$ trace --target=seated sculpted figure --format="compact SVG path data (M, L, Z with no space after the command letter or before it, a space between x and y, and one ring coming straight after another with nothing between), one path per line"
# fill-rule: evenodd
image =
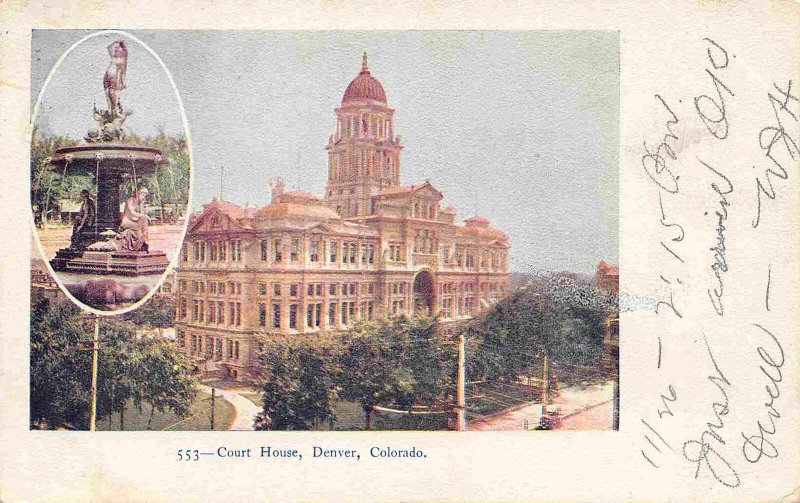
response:
M84 189L81 192L81 202L80 213L73 222L73 226L71 238L71 246L76 247L81 246L81 233L89 230L93 228L95 222L96 210L95 204L88 190Z
M147 215L146 201L148 194L147 188L141 187L136 190L133 195L126 200L121 218L120 229L119 235L115 239L115 249L122 251L148 251L149 236L148 232L149 224L149 218Z

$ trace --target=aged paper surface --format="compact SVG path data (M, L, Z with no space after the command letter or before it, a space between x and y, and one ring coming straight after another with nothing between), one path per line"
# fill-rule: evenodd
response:
M341 501L800 501L800 401L798 381L798 167L800 135L800 8L793 2L734 4L663 2L644 7L635 2L498 4L413 2L362 5L339 3L252 6L245 3L139 2L135 4L81 3L31 5L3 3L0 25L0 87L2 174L2 376L0 501ZM175 63L181 50L164 42L179 35L149 30L188 30L184 44L203 43L207 59L168 65L185 97L198 88L228 85L204 80L203 65L213 59L214 43L203 42L203 31L254 30L241 36L292 29L320 46L298 44L297 53L311 61L327 41L302 34L306 30L383 30L375 37L392 41L396 31L431 30L432 45L445 44L447 30L499 33L548 31L607 32L618 36L619 88L618 174L620 381L619 431L384 431L334 432L38 431L30 422L30 257L33 252L29 169L32 105L49 69L36 64L47 44L36 46L37 37L63 37L63 51L89 33L112 28L169 50ZM558 150L564 159L588 146L590 135L582 142L578 108L575 123L550 132L543 150ZM257 109L227 109L227 103L207 103L217 114L206 121L252 121L257 134L241 143L263 143ZM491 111L521 105L489 99L469 103L471 111L453 108L451 125L479 124L473 109ZM218 451L253 450L255 457L182 460L180 450ZM218 187L216 166L195 177L194 193L208 203ZM509 172L513 156L496 156L496 163L484 167L498 178L518 177L520 187L534 173ZM414 460L368 456L371 448L422 449L427 457ZM326 114L338 102L341 84L309 83L302 88L325 94ZM312 458L314 447L360 451L361 460ZM513 208L525 228L557 224L522 206ZM303 460L265 458L257 454L265 447L308 453ZM263 53L226 50L244 70ZM496 138L475 135L476 151L491 152ZM497 200L512 196L492 184L480 197ZM297 146L321 150L325 138L312 135ZM509 62L484 70L511 74ZM531 199L553 198L528 185ZM346 67L339 78L346 83L358 68ZM569 194L596 189L573 182ZM333 120L330 115L319 119L328 135ZM214 149L193 135L194 149ZM274 106L292 106L293 100L283 95ZM390 105L403 88L388 88ZM189 109L189 131L211 126L193 123ZM403 68L411 80L422 78L413 69ZM555 96L542 95L540 102L558 102ZM231 84L241 95L255 91ZM285 164L299 165L290 151ZM362 47L354 47L357 67ZM563 58L579 57L564 49ZM49 30L81 30L54 34ZM605 75L595 76L599 88Z

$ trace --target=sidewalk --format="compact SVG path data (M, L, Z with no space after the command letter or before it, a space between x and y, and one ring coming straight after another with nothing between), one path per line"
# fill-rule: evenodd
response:
M580 386L560 389L560 396L549 405L548 409L560 408L564 423L562 429L611 429L612 423L611 411L612 407L613 382L609 382L598 385ZM468 421L468 431L522 431L527 420L529 429L533 429L538 423L541 412L542 403L531 403L526 405L509 409L485 418Z
M261 410L251 401L234 391L227 390L216 388L216 396L225 399L233 405L235 410L235 417L230 429L232 431L253 431L253 419ZM211 394L212 388L204 384L199 384L198 387L201 391Z

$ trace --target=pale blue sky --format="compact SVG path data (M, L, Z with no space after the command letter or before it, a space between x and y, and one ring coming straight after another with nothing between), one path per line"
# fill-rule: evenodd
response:
M599 260L618 261L619 42L617 32L269 32L131 31L160 55L172 74L184 102L192 136L194 160L194 207L198 207L219 193L220 167L225 166L224 199L259 207L269 201L268 178L281 175L290 187L299 187L321 196L327 179L325 143L335 126L333 108L339 105L346 85L359 73L362 51L368 51L371 73L382 82L395 115L395 133L402 136L401 179L404 184L429 179L459 211L459 220L477 212L510 235L513 270L568 270L591 273ZM92 102L105 106L101 78L109 59L104 47L119 36L107 35L88 40L67 57L48 87L38 120L49 132L81 137L91 125ZM175 97L159 64L137 42L129 41L128 89L122 95L122 103L136 111L126 124L136 134L154 133L159 126L173 132L182 128ZM50 70L63 51L89 32L77 31L34 31L32 43L32 106Z

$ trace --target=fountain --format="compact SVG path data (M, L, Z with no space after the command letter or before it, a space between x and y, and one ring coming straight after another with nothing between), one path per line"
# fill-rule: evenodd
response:
M50 160L51 169L66 174L92 174L97 186L96 205L87 190L82 195L81 215L74 225L69 246L58 250L51 262L53 270L83 274L135 276L161 274L167 269L169 262L165 252L150 249L146 204L147 190L138 186L139 177L155 174L159 166L166 162L160 149L125 143L124 120L133 113L123 108L119 96L125 85L128 51L124 41L118 40L107 46L111 60L103 79L103 83L108 105L107 111L94 108L94 118L97 124L84 138L85 142L75 146L58 148ZM122 215L120 211L120 188L127 179L133 182L134 192L125 202Z

